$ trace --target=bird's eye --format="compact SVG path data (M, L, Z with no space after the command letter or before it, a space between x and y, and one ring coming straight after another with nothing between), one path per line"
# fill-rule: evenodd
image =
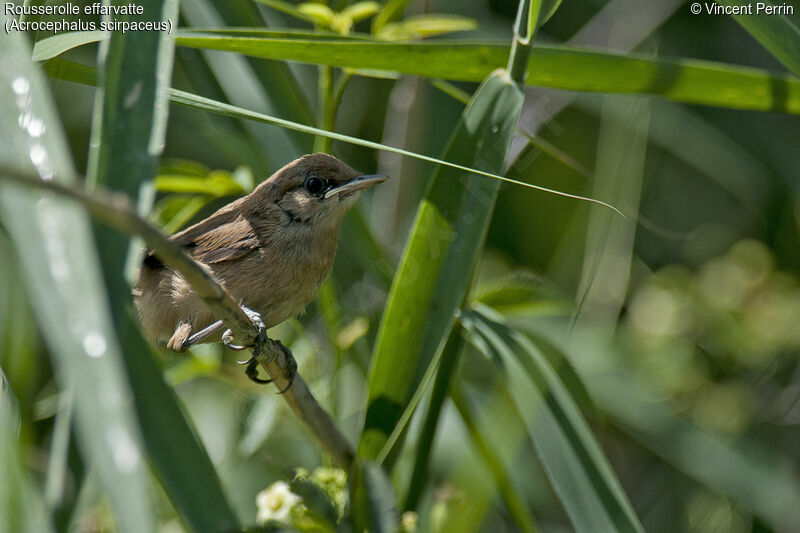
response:
M304 185L306 189L312 194L317 194L321 192L326 185L325 181L315 176L307 178Z

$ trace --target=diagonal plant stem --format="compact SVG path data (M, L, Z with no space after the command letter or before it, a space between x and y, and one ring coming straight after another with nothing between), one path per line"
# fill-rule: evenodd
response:
M94 189L91 194L78 187L72 186L53 180L46 181L36 178L31 174L0 166L0 179L6 179L25 186L42 188L72 199L78 202L95 217L112 227L125 233L139 235L165 264L181 273L186 280L209 307L233 332L238 341L249 346L253 345L260 332L258 326L252 322L232 296L209 270L186 254L182 247L171 240L150 223L138 216L125 195L109 193L99 188ZM292 379L288 372L290 352L284 353L281 344L269 339L257 357L258 362L273 380L278 390L287 389L283 397L297 416L306 423L322 447L329 453L336 464L349 471L355 453L352 446L338 429L330 416L318 403L299 374Z

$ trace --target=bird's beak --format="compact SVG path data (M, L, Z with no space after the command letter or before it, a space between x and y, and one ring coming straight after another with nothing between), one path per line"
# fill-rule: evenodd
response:
M337 186L327 191L324 197L326 199L339 195L343 196L371 187L383 182L389 179L388 176L382 175L363 175L357 177L350 181Z

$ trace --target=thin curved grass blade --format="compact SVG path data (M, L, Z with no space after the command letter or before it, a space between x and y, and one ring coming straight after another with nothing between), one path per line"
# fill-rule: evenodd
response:
M458 170L555 195L601 205L616 212L621 216L626 216L613 205L598 200L551 189L460 164L367 140L296 123L291 121L242 108L176 89L169 89L170 102L219 114L261 122L291 129L312 135L316 135L368 148L390 152ZM45 69L51 77L88 85L96 85L96 71L92 68L59 58L55 58L45 63Z

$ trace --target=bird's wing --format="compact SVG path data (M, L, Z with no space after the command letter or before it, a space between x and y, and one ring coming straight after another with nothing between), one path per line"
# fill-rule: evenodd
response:
M256 234L250 222L243 218L236 218L228 222L209 228L203 232L178 236L175 240L188 249L194 258L206 264L212 264L239 259L249 254L258 248L260 244Z
M256 234L250 222L239 215L240 208L247 197L244 197L222 208L206 219L172 236L171 239L185 247L195 259L210 264L233 260L241 258L258 248L259 244ZM158 269L163 268L163 264L153 251L147 251L143 261L143 266L150 269Z

